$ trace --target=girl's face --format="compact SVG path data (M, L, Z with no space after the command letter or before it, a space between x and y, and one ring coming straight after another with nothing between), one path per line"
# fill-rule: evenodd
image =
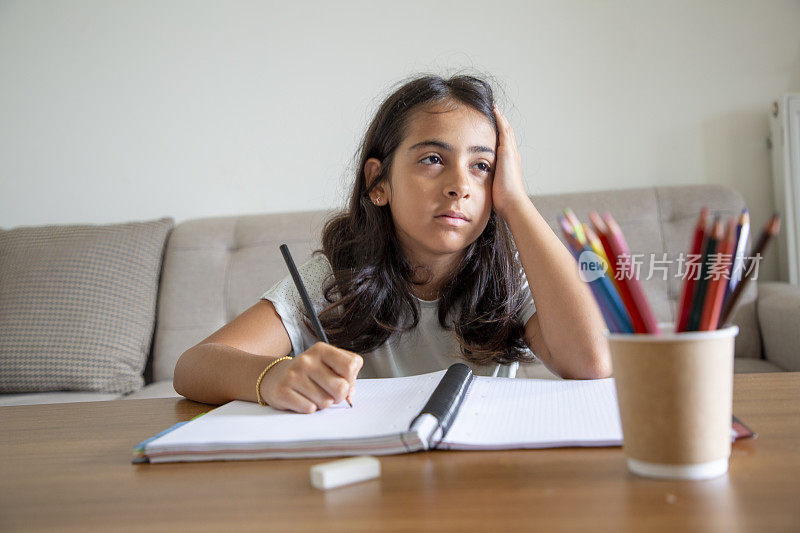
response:
M426 264L459 257L465 248L477 239L486 226L492 210L492 181L494 169L497 134L491 122L481 113L465 104L447 102L418 109L411 116L406 137L395 151L389 180L378 185L371 194L373 199L380 193L379 205L389 205L399 241L412 261ZM370 161L365 168L370 176Z

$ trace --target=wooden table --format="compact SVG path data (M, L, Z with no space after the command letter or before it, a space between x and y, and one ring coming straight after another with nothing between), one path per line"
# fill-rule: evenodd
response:
M704 482L653 481L628 474L621 448L578 448L501 452L432 452L380 457L383 471L379 479L323 492L309 486L309 467L321 460L283 460L133 465L130 461L133 445L173 424L208 410L209 406L182 399L128 400L0 408L0 530L172 530L368 531L389 530L494 530L542 529L596 531L800 531L800 373L735 375L734 412L759 434L758 438L735 442L728 476Z

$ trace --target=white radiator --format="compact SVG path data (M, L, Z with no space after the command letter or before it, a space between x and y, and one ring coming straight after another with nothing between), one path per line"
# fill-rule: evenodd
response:
M775 204L782 217L781 228L777 241L780 264L780 278L798 286L800 279L800 94L786 94L780 100L775 102L770 122Z

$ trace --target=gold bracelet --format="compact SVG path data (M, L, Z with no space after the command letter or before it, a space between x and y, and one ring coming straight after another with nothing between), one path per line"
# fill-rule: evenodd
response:
M292 359L292 356L284 356L270 363L260 375L257 381L256 387L257 399L259 404L263 406L268 406L263 400L260 391L260 386L263 379L266 373L275 365L283 360Z

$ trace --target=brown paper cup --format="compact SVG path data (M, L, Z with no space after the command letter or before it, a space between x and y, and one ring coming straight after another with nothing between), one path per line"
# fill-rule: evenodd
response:
M623 449L627 457L628 467L632 472L647 477L689 479L708 479L727 473L731 446L731 424L734 340L739 328L732 326L712 331L674 333L674 325L665 324L660 335L607 333L611 354L624 440Z

